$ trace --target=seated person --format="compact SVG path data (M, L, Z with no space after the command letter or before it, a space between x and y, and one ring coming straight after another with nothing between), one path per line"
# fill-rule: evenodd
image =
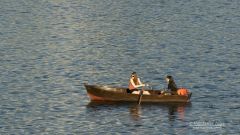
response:
M131 75L129 82L129 87L128 85L127 93L139 94L141 92L137 89L140 87L142 87L146 85L144 84L140 81L140 77L139 79L136 72L133 72ZM149 95L150 93L148 91L144 91L143 94L145 94Z
M188 91L186 88L177 88L177 85L176 85L174 80L173 77L168 75L166 78L166 80L168 84L168 89L171 90L171 94L174 95L182 95L187 96L189 92Z
M168 75L167 77L166 75L166 79L165 77L167 84L168 82L168 90L171 90L171 93L174 95L178 94L177 93L177 89L178 91L177 85L176 85L174 80L172 76Z

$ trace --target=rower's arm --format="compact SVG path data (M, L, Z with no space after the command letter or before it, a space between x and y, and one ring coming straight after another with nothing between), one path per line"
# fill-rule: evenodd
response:
M143 84L137 85L136 86L133 80L133 79L130 80L132 84L135 88L141 87L142 85Z
M147 84L145 84L141 82L140 78L138 78L138 81L141 86L150 86Z

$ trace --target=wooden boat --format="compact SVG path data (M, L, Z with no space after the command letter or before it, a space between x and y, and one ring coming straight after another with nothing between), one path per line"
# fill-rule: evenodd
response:
M85 87L87 91L87 93L91 101L128 101L137 102L138 100L139 95L137 94L133 94L127 93L127 88L116 87L105 85L92 85L84 84ZM189 93L188 96L176 95L165 94L161 94L161 91L159 90L144 90L147 91L151 94L149 95L143 95L141 101L144 102L163 102L167 103L172 102L190 102L191 94L193 93Z

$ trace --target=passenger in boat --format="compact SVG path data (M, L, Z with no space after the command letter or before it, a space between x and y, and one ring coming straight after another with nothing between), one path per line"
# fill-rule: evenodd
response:
M174 80L172 76L168 75L167 77L166 75L166 81L168 84L168 89L172 91L170 92L174 95L178 94L177 93L177 89L178 91L177 85L176 85Z
M136 72L133 72L131 75L129 82L129 87L128 85L127 93L139 94L140 91L137 89L140 87L146 86L146 85L142 83L138 77ZM143 94L149 95L150 93L148 91L144 91Z
M178 88L177 85L176 85L174 80L172 76L168 76L167 75L166 80L168 84L168 89L171 90L171 94L176 95L188 96L189 92L186 88Z

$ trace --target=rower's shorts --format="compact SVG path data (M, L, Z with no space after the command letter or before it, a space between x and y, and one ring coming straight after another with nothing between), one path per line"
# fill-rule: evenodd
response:
M133 90L127 89L127 93L131 94L133 91L138 91L138 89L131 89Z

